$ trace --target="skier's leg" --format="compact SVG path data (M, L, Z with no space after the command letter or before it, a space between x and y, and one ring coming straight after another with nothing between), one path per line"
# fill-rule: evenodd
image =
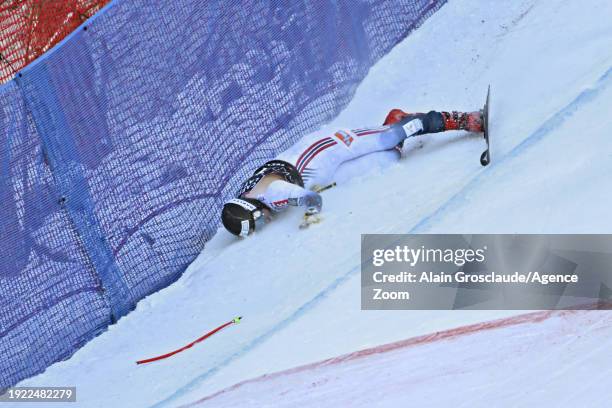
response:
M432 111L426 114L422 113L404 114L402 118L393 124L376 128L356 129L351 132L353 139L350 144L348 154L344 155L343 161L350 160L373 152L392 149L409 137L426 133L430 133L439 132L445 130L444 119L440 113Z
M330 183L338 166L347 161L373 152L392 149L406 137L404 130L400 127L380 126L382 127L353 130L340 130L329 136L310 140L303 139L298 145L278 157L293 163L303 179L306 188L320 187Z
M465 130L471 132L483 132L483 127L482 112L468 112L470 113L453 111L451 112L440 111L442 112L431 111L426 114L419 113L413 114L398 113L394 110L389 114L393 113L394 117L390 120L388 115L387 121L393 121L393 123L402 125L411 121L415 117L419 118L423 124L423 131L418 134L433 133L452 130Z
M393 124L376 128L356 129L347 133L338 132L334 135L349 147L347 151L338 154L338 165L348 160L354 159L364 155L378 151L391 149L403 142L406 138L423 134L436 133L451 130L463 130L478 132L482 132L482 116L480 112L465 113L461 112L443 112L431 111L427 113L404 114L396 119Z
M389 126L383 126L349 130L339 130L332 135L313 142L301 152L295 161L296 168L303 177L306 187L313 185L322 185L331 181L338 167L343 163L371 153L392 149L408 137L434 127L429 123L433 121L430 114L413 114L407 116L399 123Z
M427 133L434 133L449 130L463 129L475 131L475 120L467 121L466 116L471 114L440 112L431 111L427 113L404 114L401 120L391 125L369 128L339 131L330 136L316 139L304 138L297 143L290 149L278 157L293 164L304 178L305 187L309 188L314 185L323 185L331 181L336 170L344 162L375 152L392 149L409 137ZM479 111L474 113L480 118ZM468 124L472 124L472 128L468 129Z

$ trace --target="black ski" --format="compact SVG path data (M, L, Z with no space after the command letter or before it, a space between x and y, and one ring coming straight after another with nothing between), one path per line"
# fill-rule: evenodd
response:
M482 153L480 158L480 162L482 166L487 166L490 162L490 150L489 127L488 120L489 116L490 94L490 85L489 85L485 104L483 108L483 124L484 136L486 143L486 150Z

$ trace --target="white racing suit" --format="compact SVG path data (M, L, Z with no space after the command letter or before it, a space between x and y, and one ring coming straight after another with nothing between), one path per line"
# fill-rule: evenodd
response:
M306 207L306 212L312 214L321 211L322 199L315 191L333 182L335 173L341 164L368 154L380 151L393 149L407 137L421 133L423 129L423 121L415 116L411 116L394 125L350 130L340 130L326 137L314 136L304 137L289 149L278 156L276 160L281 160L289 163L295 167L301 176L304 183L304 187L281 180L277 180L271 183L263 194L258 195L257 199L265 204L274 211L281 211L290 205Z

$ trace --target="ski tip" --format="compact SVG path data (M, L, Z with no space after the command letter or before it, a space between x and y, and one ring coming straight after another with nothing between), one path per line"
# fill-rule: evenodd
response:
M490 162L490 157L489 152L487 149L486 151L482 153L480 158L480 162L483 167L488 165Z
M243 317L241 316L237 316L239 317L236 317L231 321L236 324L240 323Z

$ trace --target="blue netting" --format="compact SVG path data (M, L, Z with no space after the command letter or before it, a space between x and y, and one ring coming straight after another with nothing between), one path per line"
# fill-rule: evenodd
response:
M57 188L45 159L39 136L35 131L31 116L27 111L19 89L12 82L0 88L0 164L1 168L0 191L0 389L43 369L55 361L69 356L79 347L110 323L110 308L99 279L89 261L82 243L66 211L58 202Z
M286 2L260 1L228 2L117 0L0 90L0 163L2 167L0 221L0 256L0 388L9 386L71 353L115 319L127 313L139 299L175 281L217 230L220 207L252 170L288 146L298 137L334 117L346 104L371 65L446 1L442 0L298 1Z

